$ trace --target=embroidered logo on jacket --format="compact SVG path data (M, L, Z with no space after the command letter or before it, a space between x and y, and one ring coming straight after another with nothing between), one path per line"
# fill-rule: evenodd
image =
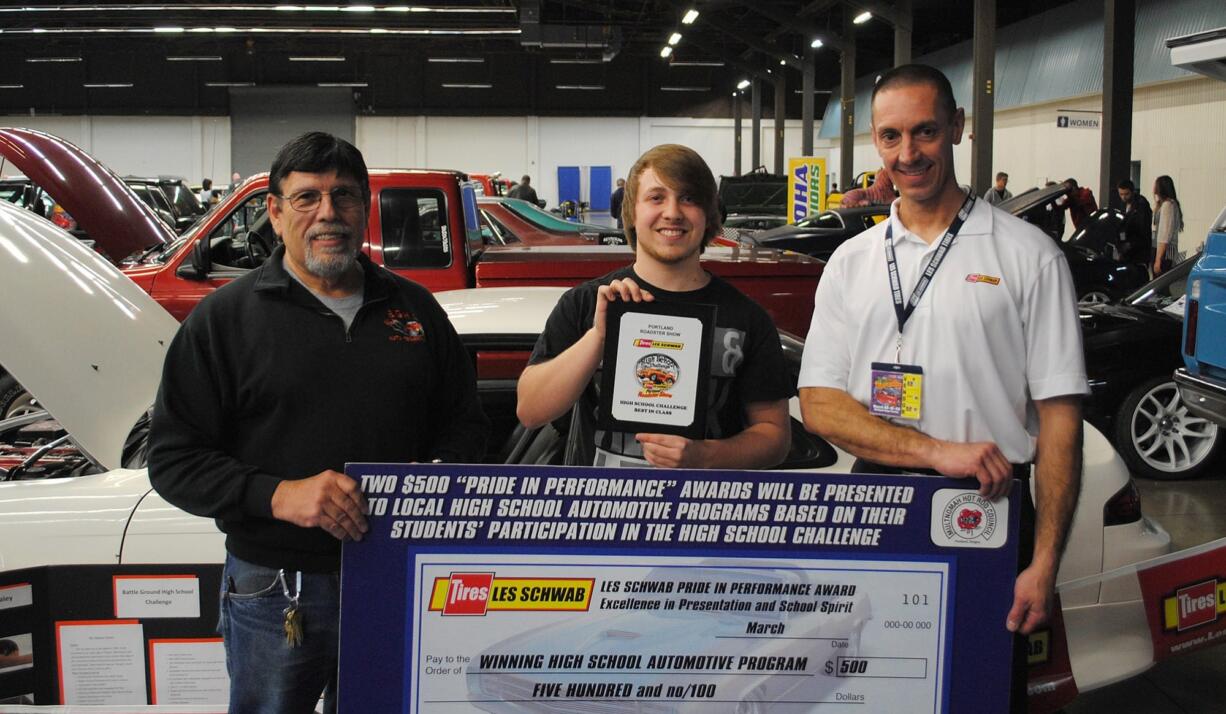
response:
M974 273L966 275L965 281L972 283L985 283L993 285L998 285L1001 281L1000 277Z
M391 329L392 333L388 338L390 342L421 342L426 340L424 328L420 322L416 320L410 312L398 309L392 308L388 310L383 324Z

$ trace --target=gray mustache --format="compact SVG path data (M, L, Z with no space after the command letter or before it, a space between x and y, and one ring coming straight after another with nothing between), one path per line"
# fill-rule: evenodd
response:
M338 234L348 238L352 237L352 230L349 226L339 223L325 223L323 224L318 224L309 229L306 235L307 240L311 240L326 234Z

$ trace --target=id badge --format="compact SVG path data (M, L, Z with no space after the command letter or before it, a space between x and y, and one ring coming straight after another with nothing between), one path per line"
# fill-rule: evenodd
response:
M913 420L919 420L921 413L923 373L922 368L916 365L881 363L871 363L871 390L869 410L873 415Z

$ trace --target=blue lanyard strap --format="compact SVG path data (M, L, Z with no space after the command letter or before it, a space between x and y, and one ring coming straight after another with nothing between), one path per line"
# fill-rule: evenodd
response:
M910 299L904 302L892 238L892 220L887 219L887 227L885 235L885 252L890 285L900 338L907 321L915 309L949 250L957 234L965 222L974 206L975 198L974 193L968 192L967 196L954 219L943 236L935 253L929 262L911 294Z

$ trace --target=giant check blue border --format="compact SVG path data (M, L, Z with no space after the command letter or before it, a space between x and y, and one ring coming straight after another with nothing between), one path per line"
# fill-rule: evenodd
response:
M876 476L799 472L676 471L542 467L423 464L350 464L345 471L356 479L372 474L452 476L448 499L463 494L458 478L498 476L589 479L666 478L677 484L663 500L675 503L685 481L736 481L822 484L822 489L844 484L914 487L914 499L905 508L905 523L883 528L877 547L741 544L720 547L670 542L632 545L569 541L561 543L476 539L450 543L392 538L389 523L405 519L388 515L371 518L371 530L362 543L346 545L343 551L339 699L341 714L364 712L412 712L413 673L408 665L417 639L411 610L423 595L413 591L419 554L479 554L507 564L520 555L592 555L624 557L629 565L650 564L651 557L668 556L935 562L949 564L944 632L943 712L1008 711L1012 641L1003 624L1011 603L1017 562L1018 506L1009 507L1006 544L998 548L945 547L934 544L930 533L933 495L941 489L967 489L973 482L927 477ZM570 501L592 497L539 495L543 498ZM1020 486L1015 482L1010 500L1015 505ZM739 503L778 503L750 498ZM607 496L598 500L633 500Z

